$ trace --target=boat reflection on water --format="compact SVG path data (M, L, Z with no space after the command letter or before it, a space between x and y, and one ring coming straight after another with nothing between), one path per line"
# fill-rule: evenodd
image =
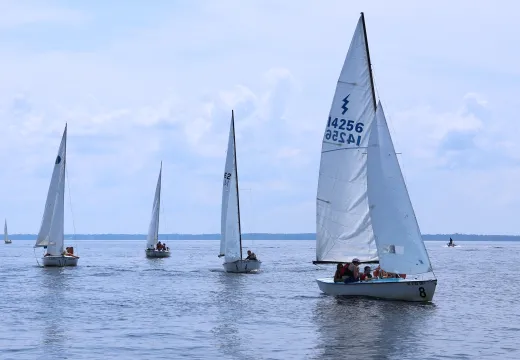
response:
M61 358L65 355L67 338L66 328L66 324L73 317L66 315L69 311L67 303L67 293L70 287L68 284L68 275L69 269L58 267L43 268L41 278L42 282L41 286L42 294L39 300L40 314L40 320L43 324L42 333L41 347L46 357L51 358Z
M317 326L318 340L315 353L315 359L358 358L365 360L374 359L386 359L423 358L421 348L425 340L421 335L421 330L427 328L428 320L433 317L436 307L432 304L423 304L404 302L378 300L363 298L344 298L327 296L318 301L314 311L313 320Z
M241 335L240 328L247 325L246 319L248 314L247 288L247 280L251 281L251 274L234 274L222 272L218 278L217 295L214 302L217 308L216 323L219 324L210 331L214 334L217 349L221 355L244 359L252 357L247 348L248 346L247 340Z

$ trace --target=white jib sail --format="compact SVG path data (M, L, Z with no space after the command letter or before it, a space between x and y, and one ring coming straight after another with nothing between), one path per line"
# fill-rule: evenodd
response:
M235 159L235 144L234 121L234 116L232 115L224 174L222 196L221 223L221 232L220 255L225 255L225 262L232 262L241 259L240 248L240 233L239 224L237 174Z
M378 250L380 265L382 269L389 272L414 275L432 272L431 264L426 250L398 161L382 107L379 102L377 109L374 123L369 142L368 154L368 195L373 228Z
M161 188L162 168L162 161L161 166L157 182L152 211L152 214L147 237L147 248L155 248L158 242L159 230L160 201Z
M366 149L371 127L375 112L368 57L362 19L360 18L355 31L339 78L328 119L322 146L317 195L316 234L316 261L349 261L356 257L363 261L373 261L378 259L369 212L367 194L367 162Z
M65 184L66 150L67 126L66 124L63 134L58 153L55 162L44 211L41 225L36 242L35 247L40 247L47 246L47 252L51 255L61 255L64 249L64 202Z

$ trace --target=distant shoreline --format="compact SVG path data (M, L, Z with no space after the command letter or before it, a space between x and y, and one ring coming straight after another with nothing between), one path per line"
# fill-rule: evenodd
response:
M467 234L425 234L422 236L424 241L448 241L450 237L456 242L459 241L520 241L520 235L489 235ZM290 234L276 233L246 233L242 235L242 240L316 240L316 233L294 233ZM65 240L146 240L146 234L141 234L65 234ZM159 240L165 240L169 241L178 240L220 240L220 234L159 234ZM12 234L8 236L12 240L36 240L37 234Z

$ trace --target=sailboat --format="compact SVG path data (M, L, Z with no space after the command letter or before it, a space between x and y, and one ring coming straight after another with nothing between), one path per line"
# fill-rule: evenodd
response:
M238 185L238 176L236 156L235 131L234 122L234 110L232 114L224 173L222 197L220 254L217 257L226 257L223 266L226 272L239 273L245 273L259 270L262 262L258 260L244 260L242 254L242 243L240 219L240 207Z
M41 225L34 247L42 247L47 250L43 258L43 266L52 266L56 267L71 266L76 266L79 258L73 254L73 247L64 248L64 202L65 186L66 164L66 152L67 124L65 127L57 156L55 160L54 167L50 184Z
M385 278L374 278L368 281L334 282L333 278L316 279L320 290L328 295L363 296L386 299L424 302L432 300L437 283L420 231L396 155L381 103L376 102L364 16L362 12L359 20L338 81L323 140L317 194L316 260L313 264L328 264L349 263L356 259L361 265L379 263L380 269L390 274L403 274Z
M170 253L169 248L161 249L157 249L159 230L160 197L161 191L162 165L162 161L156 187L155 195L153 204L151 221L149 227L147 238L146 256L150 258L160 258L169 257Z
M8 233L6 220L5 218L4 231L4 243L7 244L11 244L12 242L8 237Z

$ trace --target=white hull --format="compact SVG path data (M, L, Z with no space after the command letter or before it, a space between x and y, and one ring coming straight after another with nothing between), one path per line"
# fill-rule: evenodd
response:
M146 257L153 258L161 258L170 257L170 252L169 250L165 250L167 251L153 249L153 250L146 249Z
M65 255L63 255L58 256L44 256L42 260L43 260L43 266L52 267L53 267L76 266L78 261L79 257Z
M238 261L225 263L223 265L226 272L237 273L246 273L259 270L261 265L261 261L257 260L236 260Z
M436 279L423 280L401 279L378 279L370 281L359 282L344 284L346 283L334 283L333 278L316 279L321 291L328 295L345 296L360 296L384 299L409 301L418 302L430 302L433 298L437 283Z

